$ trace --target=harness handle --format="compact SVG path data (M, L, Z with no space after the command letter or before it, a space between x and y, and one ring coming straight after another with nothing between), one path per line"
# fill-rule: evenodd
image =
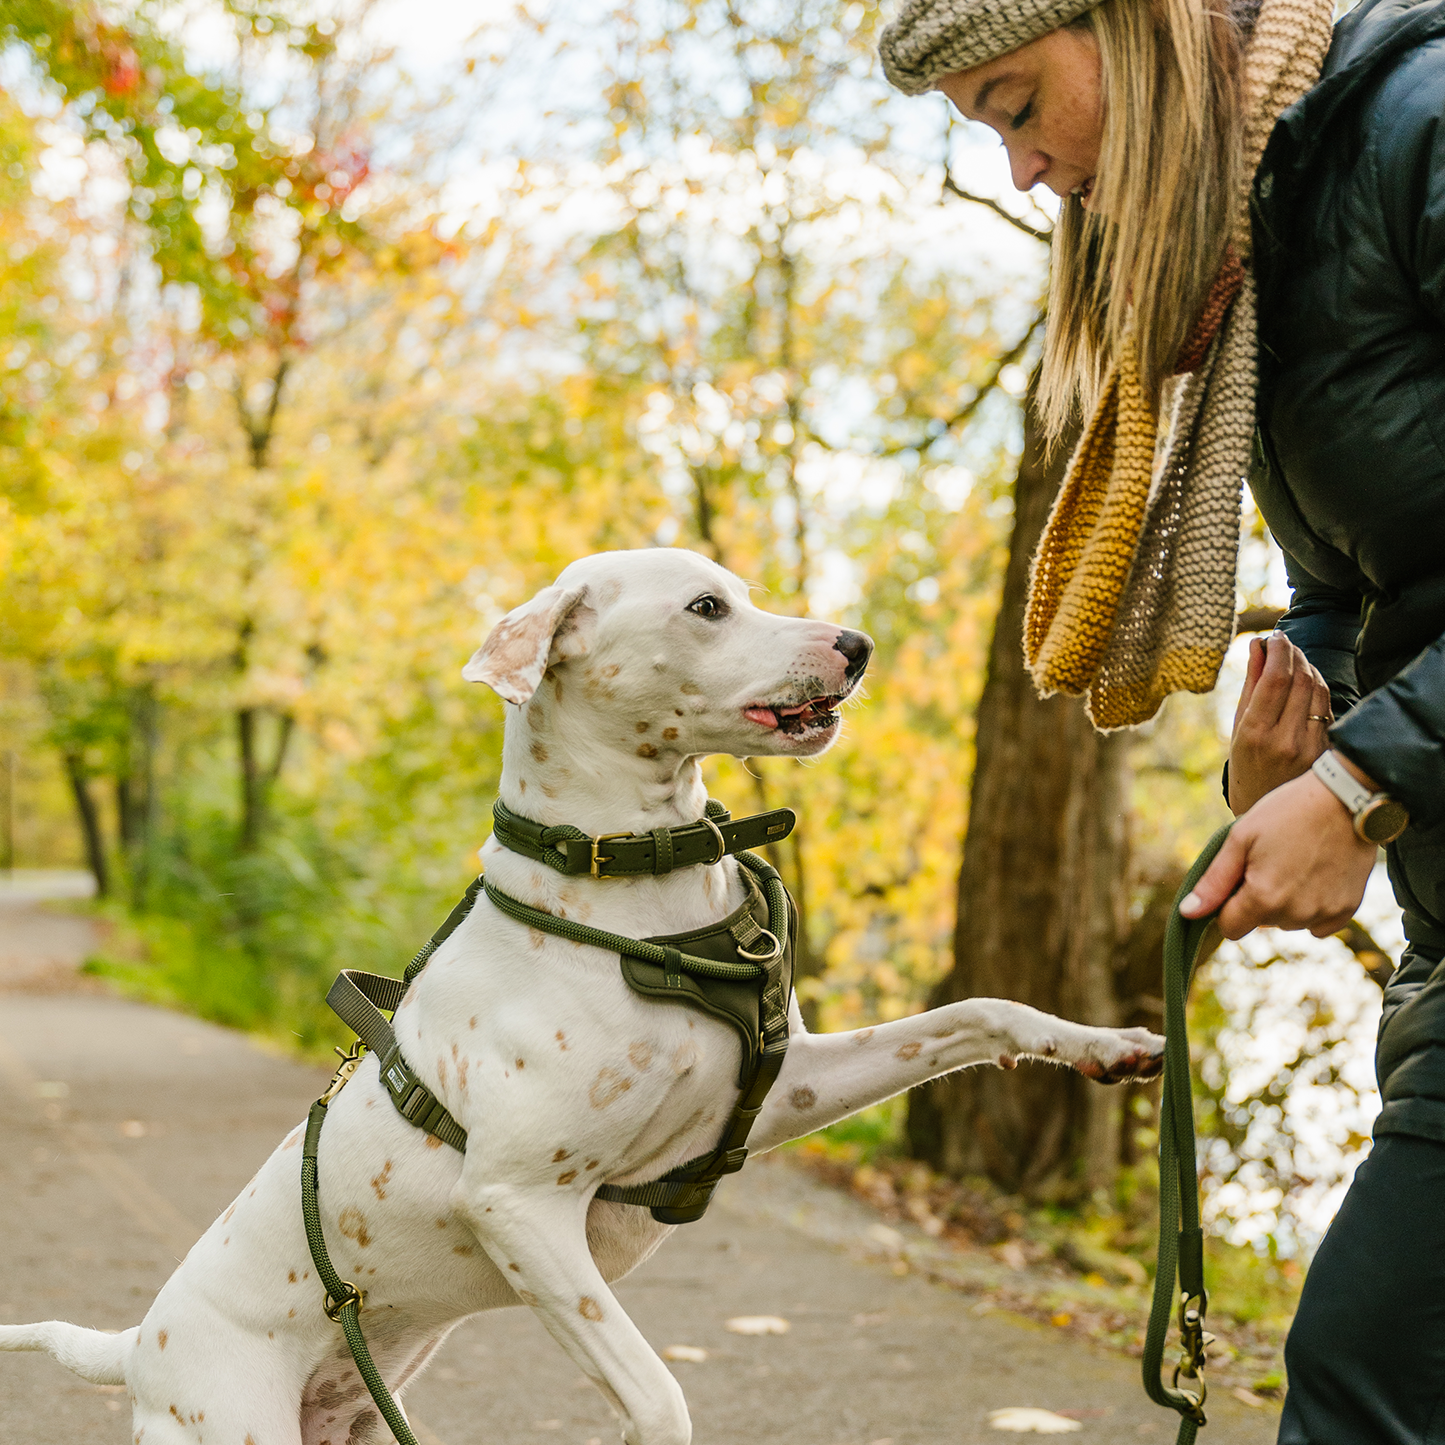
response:
M1181 1419L1176 1445L1193 1445L1199 1428L1207 1423L1204 1411L1206 1348L1214 1339L1203 1330L1208 1301L1203 1276L1203 1247L1185 1003L1201 944L1214 915L1184 920L1178 909L1217 855L1233 824L1226 824L1215 833L1192 865L1177 892L1167 927L1163 952L1163 985L1166 1049L1160 1104L1159 1155L1160 1227L1156 1274L1142 1361L1143 1385L1153 1402L1179 1412ZM1168 1387L1162 1382L1163 1352L1176 1297L1178 1301L1182 1354Z

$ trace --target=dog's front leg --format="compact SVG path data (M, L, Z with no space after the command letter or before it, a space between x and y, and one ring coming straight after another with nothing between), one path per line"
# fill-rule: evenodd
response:
M593 1261L585 1235L586 1199L571 1190L527 1185L483 1184L468 1188L465 1172L456 1205L497 1267L516 1290L520 1300L534 1309L551 1335L606 1396L621 1416L625 1445L689 1445L692 1423L679 1385L616 1300Z
M795 1027L781 1072L751 1133L750 1148L754 1154L803 1136L920 1083L967 1066L988 1062L1012 1069L1019 1057L1036 1057L1071 1066L1105 1084L1157 1075L1162 1067L1164 1039L1143 1029L1118 1030L1070 1023L1020 1003L995 999L970 999L880 1026L836 1034L809 1034Z

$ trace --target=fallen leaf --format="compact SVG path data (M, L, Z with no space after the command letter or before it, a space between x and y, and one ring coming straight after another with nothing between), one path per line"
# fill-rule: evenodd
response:
M724 1326L728 1331L736 1334L753 1336L786 1334L790 1329L790 1323L781 1317L769 1315L735 1317L727 1320Z
M1027 1257L1021 1245L1015 1240L1008 1240L997 1247L995 1252L1000 1260L1013 1270L1023 1270L1027 1264Z
M898 1231L883 1223L874 1223L868 1227L865 1233L867 1238L894 1253L901 1251L905 1243L904 1236Z
M695 1363L704 1362L707 1358L707 1351L699 1347L682 1344L675 1344L665 1347L660 1353L665 1360Z
M1081 1423L1050 1411L1031 1407L1010 1407L989 1412L988 1420L992 1429L1020 1433L1057 1434L1074 1432L1082 1429Z
M1050 1323L1056 1327L1064 1328L1072 1323L1073 1317L1071 1314L1065 1311L1060 1311L1050 1316Z
M1244 1387L1235 1387L1231 1392L1234 1397L1243 1403L1254 1408L1264 1408L1267 1403L1265 1399Z

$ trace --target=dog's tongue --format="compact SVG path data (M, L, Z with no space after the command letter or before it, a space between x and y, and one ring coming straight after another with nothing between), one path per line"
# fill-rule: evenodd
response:
M779 724L777 715L772 709L764 707L749 707L744 710L744 716L753 721L768 728L777 728Z

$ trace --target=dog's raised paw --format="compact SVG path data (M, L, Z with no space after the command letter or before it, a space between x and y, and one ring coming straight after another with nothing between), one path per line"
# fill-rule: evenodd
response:
M1163 1070L1165 1042L1163 1037L1141 1027L1112 1031L1109 1038L1117 1050L1114 1056L1081 1060L1074 1066L1082 1073L1100 1083L1113 1084L1134 1080L1147 1080L1157 1077Z

